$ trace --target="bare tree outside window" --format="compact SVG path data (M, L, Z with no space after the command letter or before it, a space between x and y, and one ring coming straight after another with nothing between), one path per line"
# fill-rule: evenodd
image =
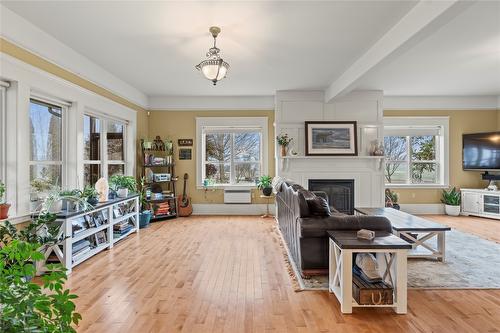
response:
M218 184L231 184L254 183L261 173L261 136L259 132L228 132L222 133L207 133L205 136L205 178L214 180Z
M384 138L384 148L386 159L385 172L385 176L388 183L392 183L392 179L396 172L400 171L400 167L406 163L406 159L408 154L407 149L406 137L396 136L389 136Z

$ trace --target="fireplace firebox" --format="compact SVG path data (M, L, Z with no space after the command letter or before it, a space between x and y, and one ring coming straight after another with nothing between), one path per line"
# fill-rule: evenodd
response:
M311 191L321 191L326 192L329 200L330 207L333 207L340 212L351 215L354 214L354 179L310 179L308 182L308 189Z

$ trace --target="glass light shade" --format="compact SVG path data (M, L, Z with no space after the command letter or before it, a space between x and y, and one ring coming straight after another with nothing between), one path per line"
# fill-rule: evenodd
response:
M229 64L228 64L222 60L216 60L210 59L212 60L206 60L201 62L197 67L203 74L207 79L216 82L224 78L226 75L229 68Z

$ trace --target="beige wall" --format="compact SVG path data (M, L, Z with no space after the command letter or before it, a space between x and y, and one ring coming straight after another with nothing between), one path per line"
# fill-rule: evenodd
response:
M194 142L192 154L193 160L178 161L178 153L177 140L181 138L192 139L196 142L196 128L195 117L248 117L252 116L257 117L268 117L269 144L268 153L268 174L274 177L274 130L273 126L274 118L274 111L239 111L151 111L149 118L149 139L153 138L157 135L160 135L162 139L168 138L173 140L176 152L176 173L181 180L184 173L188 173L189 177L187 191L188 195L192 197L193 204L202 203L223 203L223 190L207 191L203 189L196 189L196 143ZM259 191L254 190L252 194L252 203L266 203L259 198ZM177 185L177 192L181 194L182 188L182 183L180 180Z
M449 163L449 181L451 186L462 187L470 187L475 188L484 187L485 183L481 180L479 172L467 171L462 171L462 134L467 133L493 131L500 129L499 111L495 110L446 110L406 111L386 110L383 115L387 117L394 116L449 116L450 122L449 140L450 144ZM400 198L400 203L422 204L426 203L440 203L442 189L405 189L395 188L395 192L399 194Z
M136 123L137 121L136 138L137 138L136 143L136 178L140 179L142 172L142 167L141 169L142 161L142 151L140 143L142 138L147 140L149 131L149 121L147 111L140 111L142 112L137 112Z

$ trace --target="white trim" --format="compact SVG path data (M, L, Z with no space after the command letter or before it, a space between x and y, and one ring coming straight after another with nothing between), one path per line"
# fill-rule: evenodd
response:
M149 110L175 110L179 111L192 110L274 110L274 96L153 96L149 98Z
M5 82L0 80L0 181L5 183L6 173L5 175L6 163L6 114L5 110L7 105L6 100L7 93L6 92L8 86L9 88L9 84Z
M81 77L115 94L144 108L148 107L148 97L141 91L115 76L106 70L58 40L35 25L9 9L0 3L0 9L2 25L1 37L11 42L64 69L76 74Z
M384 110L493 110L500 109L500 96L384 96Z
M401 208L401 211L403 211L410 214L417 215L430 215L428 214L439 215L444 214L444 204L400 204Z
M429 184L431 188L444 188L448 187L449 181L449 116L440 116L438 117L384 117L384 126L401 126L399 127L408 126L440 126L442 130L439 139L437 154L439 158L440 170L440 184ZM429 185L411 184L396 184L386 183L385 187L412 187L417 188L426 187ZM385 174L384 176L384 182L385 180Z
M268 139L268 117L196 117L196 177L196 187L203 187L203 173L202 168L204 147L203 132L203 128L212 126L215 127L247 127L260 128L261 132L261 174L269 174L268 165Z
M61 107L61 108L65 107L67 108L71 106L71 102L63 100L40 91L33 89L30 94L32 99L34 99L45 103L50 104Z
M262 215L266 213L266 204L193 204L193 215ZM269 211L274 213L275 209L275 204L269 204Z

